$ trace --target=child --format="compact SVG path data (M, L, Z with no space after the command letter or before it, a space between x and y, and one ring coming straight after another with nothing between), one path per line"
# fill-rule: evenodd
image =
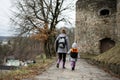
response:
M72 48L68 51L68 54L70 54L71 67L72 70L75 70L75 67L78 56L78 51L77 44L75 42L72 44Z

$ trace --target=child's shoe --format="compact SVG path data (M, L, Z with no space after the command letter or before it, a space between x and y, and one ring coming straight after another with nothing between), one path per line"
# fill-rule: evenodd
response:
M72 67L72 71L76 70L74 69L76 68Z

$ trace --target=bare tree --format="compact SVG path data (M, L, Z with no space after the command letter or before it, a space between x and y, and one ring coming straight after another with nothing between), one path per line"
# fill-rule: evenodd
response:
M68 21L69 23L69 20L65 19L65 16L62 16L64 11L65 11L72 8L73 7L72 2L66 5L63 4L67 1L69 0L15 0L15 5L14 3L15 7L16 5L17 11L14 12L14 18L11 18L12 22L14 22L15 25L20 25L17 28L19 36L26 35L28 38L28 35L33 38L41 40L44 44L44 50L47 57L52 57L50 56L54 55L54 48L53 46L55 38L55 33L56 25L61 21Z

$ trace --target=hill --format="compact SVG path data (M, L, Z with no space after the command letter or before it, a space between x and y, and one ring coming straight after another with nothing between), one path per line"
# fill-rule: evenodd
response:
M112 63L113 64L120 64L120 44L117 44L116 46L112 48L108 51L103 53L104 54L102 54L99 55L93 58L97 61L98 61L110 64Z
M110 51L104 52L104 53L99 55L92 58L92 62L101 67L105 69L104 70L112 74L112 76L114 72L115 76L119 77L120 79L120 44L117 44L117 45L109 50Z
M9 36L0 36L0 41L7 40L13 37Z

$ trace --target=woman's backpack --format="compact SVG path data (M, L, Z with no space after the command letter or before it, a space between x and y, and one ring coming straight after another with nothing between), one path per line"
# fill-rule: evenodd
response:
M64 49L66 45L66 37L59 37L58 42L58 47Z

